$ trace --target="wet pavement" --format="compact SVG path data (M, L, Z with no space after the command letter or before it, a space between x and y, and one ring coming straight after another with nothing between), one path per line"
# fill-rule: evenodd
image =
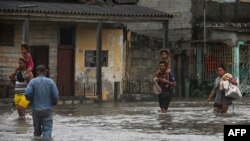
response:
M168 114L163 114L159 113L158 102L137 102L115 103L111 102L99 104L99 103L68 105L57 105L54 109L54 126L52 136L54 141L183 141L198 141L202 140L207 141L223 141L223 125L228 124L250 124L250 107L249 100L241 100L235 102L234 106L231 106L227 114L215 114L213 111L212 103L207 104L203 101L199 100L186 101L180 100L175 100L171 103ZM34 140L33 135L33 130L31 112L28 108L27 113L26 120L19 120L18 115L13 106L1 104L0 107L0 141L29 141Z

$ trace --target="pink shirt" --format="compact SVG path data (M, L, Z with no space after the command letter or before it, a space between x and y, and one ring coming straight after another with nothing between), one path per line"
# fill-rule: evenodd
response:
M25 53L27 54L22 54L23 57L28 61L26 65L27 69L32 70L33 70L34 65L32 57L30 53Z

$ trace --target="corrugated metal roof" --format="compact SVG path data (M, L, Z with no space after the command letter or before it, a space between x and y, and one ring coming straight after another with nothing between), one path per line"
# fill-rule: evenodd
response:
M73 15L84 16L107 16L111 19L115 17L126 18L137 18L137 17L150 19L151 18L158 18L164 20L171 18L172 18L172 15L152 9L136 5L115 5L99 4L93 5L78 3L55 3L45 2L13 1L0 1L0 16L6 13L18 14L23 13L34 14L36 13L41 14L62 15L60 14L75 16Z

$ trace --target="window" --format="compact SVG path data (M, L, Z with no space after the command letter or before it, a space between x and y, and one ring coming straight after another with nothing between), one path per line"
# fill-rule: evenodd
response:
M60 44L69 45L74 45L74 28L72 27L63 27L61 28L60 29Z
M0 24L0 45L7 46L14 46L14 25L4 24Z
M97 61L96 51L94 50L86 50L85 55L85 67L96 67L96 59ZM106 50L104 51L102 51L102 60L101 58L102 62L102 66L103 66L107 67L108 65L108 51Z

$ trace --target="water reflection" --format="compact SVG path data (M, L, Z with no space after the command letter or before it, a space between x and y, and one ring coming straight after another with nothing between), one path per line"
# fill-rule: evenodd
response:
M16 130L16 134L26 134L29 130L30 126L31 127L33 126L25 119L21 119L19 118L13 121L13 123L16 123L14 126Z
M169 130L173 130L172 127L173 127L172 124L172 116L171 115L166 113L167 114L159 114L157 119L159 123L161 131L162 130L167 130L165 129Z

